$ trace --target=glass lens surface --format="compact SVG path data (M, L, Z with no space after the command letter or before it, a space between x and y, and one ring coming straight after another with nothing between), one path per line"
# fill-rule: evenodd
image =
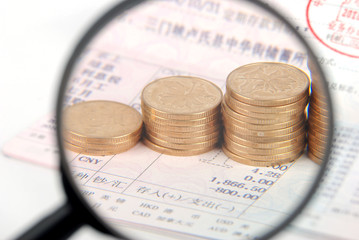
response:
M311 52L296 33L284 20L262 6L249 1L178 1L146 1L116 13L79 46L75 63L68 68L69 76L65 77L65 87L60 95L61 107L59 111L63 152L76 187L92 209L114 229L133 239L153 238L170 239L176 238L253 239L269 233L285 222L311 193L323 166L331 137L330 123L331 109L325 81Z

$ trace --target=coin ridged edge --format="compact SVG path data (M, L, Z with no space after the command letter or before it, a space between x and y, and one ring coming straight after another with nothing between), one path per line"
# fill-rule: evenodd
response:
M279 160L287 159L299 153L304 151L304 149L305 145L300 146L294 150L283 153L279 153L271 155L267 154L262 155L256 154L248 154L244 152L239 150L240 149L233 148L233 146L229 146L225 141L224 145L227 149L228 150L240 157L250 160L257 161L281 161Z
M233 160L242 164L253 166L262 167L268 167L278 165L280 165L292 162L298 159L303 153L303 152L297 155L287 159L279 161L271 161L267 162L257 161L253 161L243 158L240 157L230 151L223 146L222 145L222 150L225 154L228 157Z
M145 138L143 138L142 142L149 148L152 150L163 154L177 156L192 156L202 154L210 151L216 148L217 146L218 145L214 145L209 147L197 149L186 150L174 149L162 147L156 144Z
M229 114L225 113L222 114L223 124L224 124L229 122L240 127L245 128L256 131L257 131L278 130L287 128L297 124L301 121L305 121L305 115L300 116L296 119L295 119L285 122L273 124L259 124L249 123L239 120L235 118Z
M132 145L140 140L142 136L143 135L139 134L132 139L128 139L128 140L122 142L110 143L91 143L79 141L75 140L70 138L71 139L64 138L65 141L74 145L80 147L88 149L100 150L107 149L117 149L125 148L129 145Z
M208 123L215 120L220 120L221 116L220 111L208 116L204 118L185 120L179 120L169 119L163 118L147 112L143 110L143 118L149 121L153 122L157 124L160 124L172 126L172 125L177 126L187 126L200 125Z
M307 152L309 159L310 159L315 163L321 165L323 162L325 160L316 156L312 153L309 151L308 150L308 154Z
M275 148L282 147L294 144L300 141L305 141L306 139L306 132L304 132L301 134L288 140L283 141L273 142L264 143L256 142L239 137L231 133L227 133L225 130L224 133L225 134L233 141L239 144L241 144L249 147L260 148Z
M288 105L283 105L274 107L268 107L256 106L248 104L242 103L240 101L230 97L225 93L224 100L229 107L233 110L244 115L257 118L266 118L264 117L273 118L273 115L277 117L285 115L295 115L301 112L305 109L308 104L309 97L298 100L298 101Z
M208 129L214 127L221 126L221 119L216 119L212 121L205 124L189 126L184 126L166 125L160 124L144 118L145 128L155 128L164 130L175 131L181 132L181 131L185 132L200 131Z
M304 148L305 144L305 141L296 143L297 144L289 145L284 147L274 148L254 148L250 147L237 143L233 141L225 134L224 135L224 143L226 146L229 145L233 145L233 148L235 148L245 153L252 154L256 154L256 153L261 155L266 154L272 155L274 154L278 154L282 153L289 152L300 147Z
M286 118L270 119L260 119L246 116L236 112L227 105L225 101L223 101L222 104L222 112L225 114L227 114L241 121L249 123L261 125L260 124L266 125L273 124L278 124L296 119L299 117L301 117L302 114L294 115L290 115L290 116ZM303 112L303 116L305 115Z
M275 130L252 130L245 128L239 126L235 124L229 123L225 121L223 123L224 128L234 132L240 132L240 133L255 137L275 137L284 135L292 133L306 126L306 122L304 118L303 120L292 126L286 128Z
M184 136L178 137L174 137L153 131L149 130L146 130L150 135L162 140L167 141L173 143L188 144L202 142L213 139L214 138L219 138L217 137L221 136L222 130L221 132L219 128L218 131L213 132L208 134L204 134L200 136L196 136L182 137Z
M287 134L279 136L273 137L265 137L253 136L245 134L240 133L242 132L232 131L231 133L234 135L247 140L256 142L261 143L266 143L284 141L289 140L306 132L307 129L305 124L302 127L297 130ZM228 128L226 129L225 127L225 131L230 132Z
M128 145L124 148L118 148L106 150L96 149L90 149L82 147L77 146L65 141L64 140L64 144L65 148L74 152L75 152L88 155L97 156L113 155L125 152L127 151L136 145L139 142L134 142L134 144L132 145Z
M139 135L141 135L143 128L143 124L141 124L140 128L133 132L126 135L116 137L104 138L95 138L83 136L84 135L79 135L73 132L64 130L63 133L63 137L68 140L71 139L75 141L92 144L115 144L130 140L131 139L135 138Z
M203 148L218 144L219 140L220 142L220 137L219 135L215 138L205 141L196 143L188 143L190 144L179 143L169 142L155 137L147 132L145 136L145 138L149 140L157 145L162 147L175 149L182 150L189 150L199 148Z

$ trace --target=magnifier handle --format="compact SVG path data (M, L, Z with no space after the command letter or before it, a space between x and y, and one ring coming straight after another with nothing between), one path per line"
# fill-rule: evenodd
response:
M53 239L51 240L58 239L65 239L68 237L81 226L84 224L79 215L74 209L69 202L67 202L51 214L43 219L30 229L17 238L17 240L24 240Z

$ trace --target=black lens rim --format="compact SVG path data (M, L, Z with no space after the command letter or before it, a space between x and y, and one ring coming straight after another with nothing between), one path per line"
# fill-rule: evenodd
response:
M95 22L84 35L76 46L65 67L60 84L58 97L56 103L56 120L57 128L56 130L60 156L60 169L64 184L63 185L68 196L69 202L86 212L89 218L86 222L100 231L109 233L115 236L126 240L127 238L111 227L101 219L82 196L75 182L72 177L70 168L66 160L62 139L62 128L60 121L62 114L63 101L68 80L70 78L73 68L76 63L78 58L90 42L104 26L117 16L125 11L150 0L124 0L116 5ZM308 49L308 56L312 56L315 60L314 63L324 80L324 93L327 97L328 101L329 125L329 136L324 160L319 171L314 183L302 201L290 215L276 228L260 237L259 239L269 239L284 229L302 211L312 198L317 189L326 169L329 159L330 149L333 137L334 124L332 103L326 78L318 62L312 49L304 39L286 19L276 11L268 5L257 0L245 0L265 9L282 21L286 23L289 28L293 31L300 41Z

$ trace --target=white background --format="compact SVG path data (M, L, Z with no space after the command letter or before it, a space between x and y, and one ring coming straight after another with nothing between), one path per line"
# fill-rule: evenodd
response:
M55 101L60 78L65 64L72 50L79 39L92 23L117 1L111 0L66 0L56 1L36 0L28 1L24 0L18 1L5 0L0 2L0 147L17 134L31 125L45 115L55 109ZM50 169L6 157L0 153L0 239L12 239L43 217L64 203L66 197L63 192L59 174L57 170ZM102 239L105 237L88 227L73 235L74 239Z
M0 147L17 134L31 125L42 117L55 109L55 101L60 78L65 64L75 45L86 30L108 9L117 1L113 0L73 0L51 1L42 0L22 1L5 0L0 2ZM63 192L59 172L54 169L49 169L29 163L10 158L0 154L0 239L12 239L31 226L37 221L51 212L65 202L66 197ZM71 239L102 239L107 238L89 227L85 227L75 234Z

